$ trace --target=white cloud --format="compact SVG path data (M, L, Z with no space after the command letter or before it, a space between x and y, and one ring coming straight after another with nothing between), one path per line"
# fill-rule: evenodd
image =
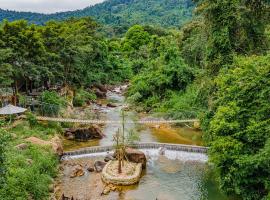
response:
M84 8L88 6L93 5L97 3L103 2L105 0L0 0L0 8L5 9L20 11L28 11L44 13L51 13L65 11L75 10Z

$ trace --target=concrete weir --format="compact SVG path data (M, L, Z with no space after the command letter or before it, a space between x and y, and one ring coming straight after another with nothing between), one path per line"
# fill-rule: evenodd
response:
M146 143L136 143L132 145L130 145L130 147L138 149L154 149L165 148L166 150L175 151L189 152L206 154L208 149L208 147L198 146L189 145L175 144L161 143L150 142ZM82 155L98 153L109 152L113 150L115 148L112 146L95 146L97 147L92 147L84 148L74 151L69 151L65 152L64 151L63 158L71 156L75 156Z

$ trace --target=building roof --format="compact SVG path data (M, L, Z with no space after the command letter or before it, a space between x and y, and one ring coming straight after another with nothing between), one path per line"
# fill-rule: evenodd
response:
M14 106L10 104L2 108L0 108L0 115L9 115L22 113L26 111L27 109L19 107Z

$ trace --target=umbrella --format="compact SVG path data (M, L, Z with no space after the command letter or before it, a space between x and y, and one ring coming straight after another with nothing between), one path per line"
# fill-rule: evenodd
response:
M0 115L9 115L21 113L25 112L27 109L19 107L14 106L9 104L9 105L6 106L2 108L0 108Z

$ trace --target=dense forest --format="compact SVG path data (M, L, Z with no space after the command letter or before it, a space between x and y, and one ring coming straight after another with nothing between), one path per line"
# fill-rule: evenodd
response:
M97 20L109 25L130 26L123 37L107 38L99 29L100 25L90 18L70 19L63 21L50 21L43 25L34 25L29 13L29 22L22 20L10 22L4 20L0 29L0 86L5 87L12 87L15 94L19 91L18 85L22 83L25 91L40 87L48 88L53 85L68 85L80 93L95 83L111 84L129 80L130 86L127 92L127 99L138 111L161 112L167 117L179 119L197 117L201 119L204 133L204 141L210 148L209 153L210 161L214 164L221 188L226 194L247 200L270 199L270 193L270 71L270 10L269 1L265 0L254 1L204 0L197 2L194 17L179 30L158 27L147 24L172 26L179 25L189 17L193 4L182 1L149 1L149 7L141 1L132 1L114 6L120 0L106 2L79 12L77 16L83 16L89 9L96 17L100 9L108 11L99 16ZM4 185L0 190L0 194L8 195L14 181L11 177L17 174L2 174L0 180ZM164 5L173 8L165 15L166 20L155 11L165 12ZM40 189L32 198L40 200L40 195L44 195ZM143 13L133 11L140 7L147 8ZM185 6L183 11L173 5ZM17 19L16 14L12 18L2 15L10 20ZM105 17L115 12L117 17ZM0 146L0 152L6 151L4 146ZM37 19L41 24L48 20ZM0 164L6 159L3 155ZM2 169L9 167L3 164ZM131 21L121 21L126 18ZM67 13L66 17L72 16Z
M110 0L102 3L91 6L84 9L75 11L58 13L54 14L42 14L26 12L21 12L2 10L0 8L0 21L4 19L11 21L20 19L24 19L31 23L39 24L43 24L50 20L62 20L67 19L73 17L85 17L89 16L93 17L96 21L105 25L109 25L105 27L111 32L115 29L116 32L123 33L127 30L129 26L136 24L148 25L152 25L166 27L178 27L182 25L187 21L191 19L194 7L194 3L190 0L151 0L146 3L142 0Z

